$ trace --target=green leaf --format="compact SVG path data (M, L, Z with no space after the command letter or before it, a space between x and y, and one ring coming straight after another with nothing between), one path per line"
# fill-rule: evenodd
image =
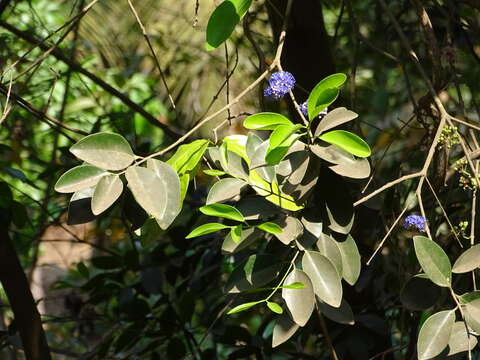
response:
M293 123L289 119L282 115L277 113L267 112L259 113L250 116L245 119L243 125L246 128L252 130L274 130L277 126L282 125L289 125L293 126Z
M204 224L197 227L189 233L186 237L186 239L188 239L204 235L210 233L218 231L223 229L230 228L230 226L218 223L206 223L208 224Z
M91 204L92 211L94 215L98 215L110 207L118 198L121 194L123 190L123 184L118 175L111 174L106 176L102 177L95 188L92 199Z
M448 345L449 349L448 355L450 356L458 353L465 352L471 350L476 346L478 342L476 337L471 334L469 335L467 332L465 324L463 321L457 321L453 325Z
M299 325L293 322L287 314L282 314L278 319L274 327L272 341L272 347L275 347L283 343L293 336L298 329Z
M292 216L288 216L280 222L281 226L282 232L275 234L276 238L286 245L293 241L297 239L303 234L304 228L301 222L296 218Z
M222 168L227 169L228 169L228 161L229 157L228 156L228 152L227 143L223 142L220 146L219 148L220 160L222 167Z
M242 230L242 226L241 224L231 228L230 235L232 239L235 243L239 243L241 240Z
M73 168L64 173L58 180L55 185L55 191L62 193L70 193L86 189L87 188L95 186L100 180L104 176L108 174L108 172L93 166L89 165L81 165Z
M89 269L86 266L83 262L79 262L77 265L77 270L84 278L88 279L90 275Z
M209 192L207 197L206 204L220 203L231 200L235 197L240 195L241 191L247 184L245 181L239 179L233 178L226 178L218 181L212 186Z
M447 347L450 337L453 325L455 321L455 310L448 310L439 312L429 317L424 323L419 333L417 345L418 356L419 360L430 359L438 355Z
M245 221L243 216L237 209L232 206L223 204L210 204L202 207L200 209L201 212L206 215L219 217L228 219L240 222L244 222Z
M476 290L471 292L465 293L460 296L459 295L459 300L464 304L475 300L480 299L480 290Z
M207 25L206 38L206 50L209 51L214 49L221 45L223 42L229 38L235 27L240 21L247 11L251 4L251 0L226 0L219 5L213 12L210 17Z
M331 320L338 323L348 325L352 325L355 323L354 316L353 312L350 306L343 298L339 307L333 307L321 301L319 302L318 306L323 315L324 315Z
M318 114L336 100L338 96L339 92L339 87L343 85L347 78L345 74L341 73L337 73L329 76L320 81L314 88L311 92L308 98L308 114L310 121L314 119Z
M337 241L337 245L340 251L342 259L342 276L345 281L349 284L353 286L359 278L361 270L361 258L355 241L350 234L348 235L345 241Z
M472 271L480 266L480 243L471 247L467 250L461 254L454 264L452 270L453 273L464 273Z
M176 171L169 165L161 161L153 159L149 159L147 162L148 169L152 170L163 183L163 187L166 191L165 201L166 202L162 217L155 217L158 223L162 229L167 229L177 216L181 210L181 185L179 177Z
M178 174L180 176L195 169L196 166L203 156L209 144L209 140L201 139L196 140L189 144L185 144L180 146L175 153L166 163L171 166Z
M322 133L333 128L350 121L358 117L358 114L343 107L340 107L328 112L325 116L320 122L315 132L314 136L318 136Z
M303 127L300 125L278 125L272 133L269 139L269 146L266 153L265 159L268 165L276 165L283 159L294 142L299 138L300 134L295 134L298 129Z
M331 262L335 267L340 277L342 277L343 269L342 256L339 248L336 241L330 236L326 234L322 233L317 240L316 245L320 254L321 254L331 261Z
M274 302L267 301L267 305L269 309L273 312L277 313L278 314L282 314L283 312L283 308L278 304Z
M129 188L130 188L136 200L147 213L159 220L163 219L167 211L168 201L168 192L170 191L153 169L135 166L127 169L126 173L125 173ZM178 204L176 206L178 209Z
M70 150L76 157L90 164L105 170L113 170L115 171L124 169L130 165L135 160L135 156L129 144L121 135L107 132L102 132L87 136L82 139L71 147Z
M187 193L190 179L190 177L189 173L185 173L185 174L180 175L179 180L180 178L180 199L181 203L180 206L181 206L185 198L186 194Z
M465 318L465 319L467 323L476 333L480 334L480 299L476 299L466 303L464 308Z
M203 170L203 171L206 175L213 176L222 176L226 174L224 171L212 169L210 170Z
M239 305L227 312L227 316L228 315L236 313L247 310L260 303L264 302L264 300L262 300L260 301L250 302Z
M284 285L278 288L293 289L302 289L306 288L305 284L301 282L294 282L288 285Z
M282 295L295 323L301 326L305 325L309 319L314 309L315 301L315 296L312 282L307 274L303 270L294 269L287 277L283 285ZM304 288L300 290L297 288L292 286L299 283L304 284Z
M257 225L257 228L271 234L279 234L283 232L282 228L278 225L274 223L270 222L266 222L259 225Z
M343 130L334 130L323 134L319 136L319 140L320 139L331 144L335 145L352 154L359 157L364 158L370 156L371 152L369 145L362 139L356 135L350 132Z
M302 265L303 269L312 282L315 294L324 302L334 307L340 307L342 296L343 291L340 278L336 269L332 263L325 257L318 252L310 251L305 251L305 252L302 258Z
M423 236L416 236L413 238L414 242L415 252L418 260L423 270L430 280L439 286L445 287L449 287L451 283L451 265L448 257L440 246L430 239Z

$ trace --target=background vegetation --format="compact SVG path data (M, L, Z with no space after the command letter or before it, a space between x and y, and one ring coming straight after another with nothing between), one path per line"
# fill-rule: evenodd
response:
M0 119L0 277L4 291L12 285L16 298L0 293L0 359L45 359L45 355L30 353L41 337L21 342L19 333L40 324L35 309L39 309L49 351L53 359L374 359L416 359L419 328L431 314L458 306L447 288L432 287L428 282L411 283L411 278L421 270L411 238L419 232L401 227L408 214L422 214L429 221L426 235L438 242L453 264L460 254L476 243L477 175L479 150L477 132L480 128L480 2L473 0L392 0L296 0L285 20L286 0L255 1L225 44L212 51L204 50L207 19L218 4L192 1L132 1L137 17L127 1L92 1L0 1L0 58L2 115ZM274 103L263 98L264 80L236 102L230 103L272 63L284 19L287 25L281 63L298 81L293 93L300 104L319 80L337 71L349 75L335 106L345 106L361 115L349 128L370 143L372 175L367 179L347 182L355 207L355 223L351 232L362 257L362 271L356 285L343 284L344 297L353 309L355 323L350 326L316 315L285 344L271 348L275 313L260 307L234 315L224 314L239 299L223 291L226 282L239 258L222 254L220 235L191 239L184 238L197 225L207 220L197 209L202 206L213 180L199 171L189 188L182 212L166 232L144 215L127 191L111 209L94 219L67 217L69 198L53 189L61 173L81 163L67 150L85 135L106 130L124 135L137 155L145 156L167 147L199 122L227 104L231 105L190 137L216 140L228 134L247 134L241 124L247 115L263 111L276 111L289 116L295 122L301 121L289 98ZM477 291L476 270L462 277L454 274L453 287L457 294ZM457 358L478 358L478 350L456 354ZM24 271L30 286L22 287ZM36 303L31 304L29 287L33 291Z

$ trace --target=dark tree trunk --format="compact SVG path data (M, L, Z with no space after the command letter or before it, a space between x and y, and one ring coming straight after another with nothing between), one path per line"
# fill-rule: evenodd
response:
M0 281L5 291L14 314L16 327L20 334L26 358L29 360L50 360L51 358L49 349L42 326L40 317L26 277L14 248L9 237L7 229L4 224L0 224Z

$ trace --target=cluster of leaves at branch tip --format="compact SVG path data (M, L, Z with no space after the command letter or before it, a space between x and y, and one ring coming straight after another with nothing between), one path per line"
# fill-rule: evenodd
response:
M473 246L466 250L456 261L452 267L449 258L440 245L425 236L415 236L413 239L416 256L424 273L413 277L417 284L416 287L411 280L403 289L401 299L405 306L413 310L424 310L433 306L438 299L440 294L436 287L449 288L456 302L460 304L463 314L459 314L461 319L464 315L464 321L455 322L455 313L461 310L457 307L432 314L423 324L418 335L417 350L419 359L431 359L443 354L450 356L472 350L477 344L476 334L480 334L480 292L475 291L458 296L452 289L452 273L463 274L473 271L480 266L480 245ZM473 331L467 332L467 328ZM431 281L430 286L427 281Z
M345 324L353 324L353 312L343 297L342 279L352 286L360 275L360 255L354 240L349 234L354 221L353 202L344 183L343 176L355 179L369 177L370 167L367 158L371 152L367 143L353 133L335 128L357 118L357 114L344 108L336 108L326 114L313 131L311 122L306 126L296 124L280 113L259 113L246 117L244 127L251 131L247 135L233 135L225 137L219 146L210 146L209 140L201 139L180 146L166 162L148 156L144 158L135 155L126 139L118 134L104 132L87 136L71 147L71 152L85 163L65 172L56 183L55 188L58 192L73 193L71 203L80 197L90 202L91 212L98 215L110 208L122 194L126 183L136 202L164 229L168 228L180 212L190 182L200 168L200 161L205 157L211 167L205 174L217 177L207 196L206 204L198 210L205 215L219 220L198 225L185 237L189 239L226 231L222 249L226 253L239 252L248 249L250 255L236 265L224 289L229 292L265 292L266 296L257 300L239 304L230 310L229 315L263 304L269 310L281 316L273 332L273 345L283 343L310 320L316 301L324 315L335 321ZM315 119L321 111L333 103L346 79L345 74L334 74L319 82L308 97L308 113L310 119ZM261 239L279 242L288 248L289 256L260 252L251 255L251 248ZM316 186L324 192L315 195L325 209L323 218L312 218L308 208ZM265 141L254 131L270 132ZM336 239L334 234L342 234L342 240Z

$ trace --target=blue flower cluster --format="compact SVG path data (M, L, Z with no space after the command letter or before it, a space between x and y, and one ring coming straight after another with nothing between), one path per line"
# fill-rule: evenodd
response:
M403 225L405 229L415 229L419 231L424 232L426 227L426 220L423 216L417 215L408 215L404 220L404 221Z
M308 108L307 101L306 101L300 105L300 109L304 116L308 118ZM321 111L318 116L321 120L328 112L328 107L327 107Z
M292 74L283 70L282 72L277 72L273 73L268 81L269 85L264 91L264 96L278 100L284 97L294 86L296 81Z

